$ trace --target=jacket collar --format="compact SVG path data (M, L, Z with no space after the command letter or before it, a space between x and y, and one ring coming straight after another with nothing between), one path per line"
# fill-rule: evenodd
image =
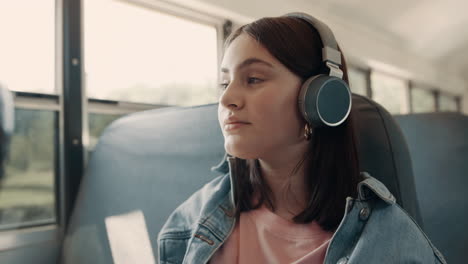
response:
M221 161L216 165L211 168L212 171L222 174L228 174L229 178L231 191L230 190L229 199L225 200L222 206L229 211L234 211L235 203L235 194L236 192L234 182L233 180L234 174L233 172L236 165L236 158L235 158L230 155L226 153L225 153Z
M358 191L359 199L364 200L370 199L374 196L376 196L388 204L393 204L397 201L395 198L383 183L371 176L366 172L361 172L362 177L365 179L358 184ZM232 167L234 167L236 162L235 158L226 153L219 164L211 168L212 171L218 172L223 174L230 173L231 186L232 190L231 195L231 201L234 206L234 196L235 190L233 189L232 174Z
M229 154L225 153L221 161L216 165L211 168L212 171L217 172L223 174L225 174L229 172L229 168L228 157L232 157Z
M365 179L358 184L358 191L359 199L366 200L370 199L374 196L376 196L388 204L394 204L396 201L395 197L391 193L383 183L372 177L366 172L361 172L362 177Z

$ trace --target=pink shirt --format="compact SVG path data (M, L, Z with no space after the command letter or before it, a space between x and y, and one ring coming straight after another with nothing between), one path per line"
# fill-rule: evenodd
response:
M265 263L310 264L319 263L323 263L328 245L334 232L325 232L315 221L307 224L297 224L282 218L263 206L261 208L242 213L231 235L220 249L216 251L209 263L214 264Z

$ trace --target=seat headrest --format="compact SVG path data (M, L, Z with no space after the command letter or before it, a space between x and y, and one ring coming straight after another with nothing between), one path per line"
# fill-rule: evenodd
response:
M359 145L358 149L360 158L361 170L366 171L385 185L394 196L399 204L422 226L420 214L415 192L415 186L411 159L406 141L399 126L396 122L392 115L379 104L368 98L360 95L353 95L353 103L355 108L356 116L355 120Z

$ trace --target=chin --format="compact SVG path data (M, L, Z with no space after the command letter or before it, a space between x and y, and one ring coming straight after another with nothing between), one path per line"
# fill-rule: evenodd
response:
M227 153L232 156L242 159L254 159L258 158L258 148L257 150L252 148L252 144L251 146L243 146L240 144L235 144L227 142L226 141L224 146Z

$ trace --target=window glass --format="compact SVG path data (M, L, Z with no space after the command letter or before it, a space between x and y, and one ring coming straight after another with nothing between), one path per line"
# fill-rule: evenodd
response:
M154 104L167 105L196 105L214 102L217 100L217 34L215 26L195 22L122 1L100 0L84 0L84 49L87 95L93 98Z
M89 127L89 150L93 150L98 141L99 138L107 126L115 120L122 116L123 115L113 114L107 114L91 113L88 115Z
M57 112L44 110L15 109L15 130L9 141L7 141L7 155L2 167L4 174L0 181L0 228L7 228L12 226L18 226L27 225L39 221L48 221L53 222L55 217L55 207L54 184L56 143Z
M408 113L409 106L408 103L408 89L407 82L404 80L390 76L377 72L372 72L371 77L371 83L373 99L380 104L392 114L403 114Z
M52 94L56 92L54 87L55 45L54 33L55 29L55 0L45 0L43 1L0 1L0 78L0 82L9 89L15 91L46 93Z
M349 67L348 70L348 76L350 84L351 91L354 93L362 95L367 96L367 87L366 72L353 68Z
M439 111L449 111L454 112L458 111L457 102L455 98L455 97L447 95L441 93L439 96Z
M435 112L436 110L435 101L435 97L433 91L415 86L411 89L412 108L414 113L427 112Z

